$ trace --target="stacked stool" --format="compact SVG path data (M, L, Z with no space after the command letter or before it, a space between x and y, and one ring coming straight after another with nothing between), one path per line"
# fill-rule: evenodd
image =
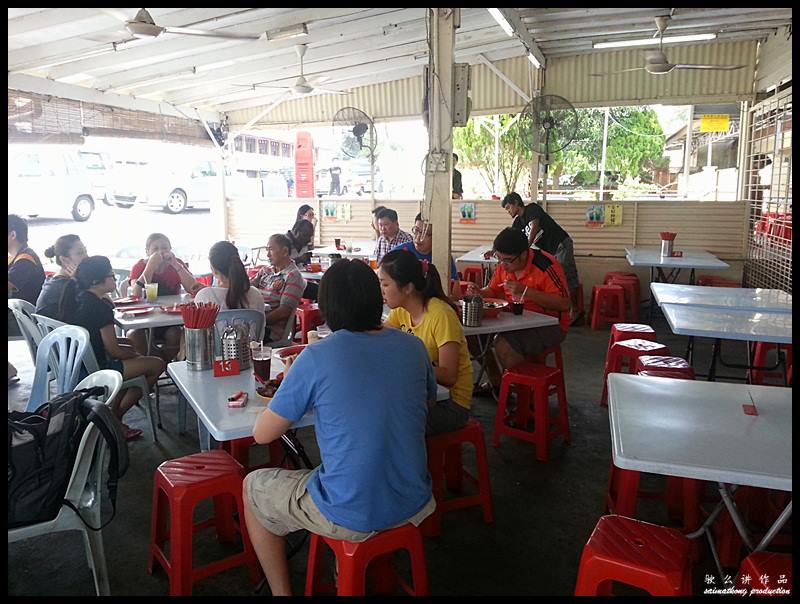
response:
M311 304L298 306L295 311L299 324L299 332L301 336L301 344L308 344L308 332L313 329L322 324L323 320L317 303Z
M590 303L591 309L590 325L592 330L596 330L600 327L601 323L616 323L625 321L625 291L622 286L609 284L610 285L593 285Z
M502 434L535 443L537 461L547 461L549 441L562 436L568 445L571 441L568 418L568 409L562 371L557 368L525 362L504 371L502 379L497 411L491 445L497 447ZM516 388L518 399L517 412L514 420L518 425L513 427L506 424L506 413L509 395L512 385ZM551 389L556 392L558 399L558 415L552 418L549 413L549 396ZM530 432L524 429L531 418L534 423L534 431ZM531 398L533 399L531 412Z
M582 553L575 590L575 596L611 595L611 586L613 581L637 587L653 595L676 596L687 596L692 594L692 581L689 551L691 542L679 531L619 516L612 515L601 518L585 546Z
M638 321L639 316L640 294L640 283L638 277L632 273L610 272L604 276L604 285L620 285L624 290L625 302L626 320L634 322Z
M627 364L627 373L635 373L636 360L641 356L650 355L657 355L664 356L669 355L669 349L665 346L653 341L640 338L636 338L615 342L611 346L606 359L603 381L603 387L600 404L607 407L607 378L609 373L621 373Z
M419 529L411 524L406 524L400 527L385 530L362 542L343 541L312 534L309 549L305 592L306 596L314 595L325 588L320 579L324 552L322 544L327 545L334 553L338 567L337 595L344 596L365 595L367 567L372 560L384 566L389 564L392 553L400 549L407 550L410 557L413 587L399 581L401 586L409 595L420 596L428 595L428 583L422 535Z
M475 283L479 287L483 287L484 277L484 271L482 267L469 266L465 268L463 272L463 280L466 281Z
M472 506L481 506L485 523L493 523L493 513L488 463L482 428L477 420L471 417L463 428L427 438L428 469L432 479L432 491L437 503L435 511L420 525L425 536L437 536L441 534L441 518L443 513ZM475 447L478 476L474 477L463 468L461 446L465 443L470 443ZM458 497L444 500L444 484L451 490L460 492L464 477L477 487L479 492L475 495Z
M242 467L227 452L216 450L187 456L162 463L155 471L148 566L147 570L151 575L156 561L163 567L169 577L170 595L191 595L193 583L214 574L242 565L249 567L251 580L256 583L262 573L243 523L244 513L242 494ZM219 541L233 541L237 530L242 536L244 551L204 566L193 568L192 534L212 525L216 527ZM195 505L206 498L214 498L215 517L203 522L192 524ZM233 501L240 520L239 527L234 524L232 503ZM166 555L164 548L166 541L170 541L170 556ZM169 531L166 527L167 511L169 516Z

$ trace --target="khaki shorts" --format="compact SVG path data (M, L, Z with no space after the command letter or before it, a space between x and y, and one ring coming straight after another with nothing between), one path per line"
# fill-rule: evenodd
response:
M330 521L322 514L307 491L305 486L315 470L287 470L280 468L268 468L249 473L244 479L244 494L247 503L262 526L275 535L284 536L291 532L303 529L318 535L335 539L356 542L361 542L377 534L380 531L360 532L345 528ZM436 506L433 495L430 499L414 516L394 526L410 523L417 526L429 515L433 512Z

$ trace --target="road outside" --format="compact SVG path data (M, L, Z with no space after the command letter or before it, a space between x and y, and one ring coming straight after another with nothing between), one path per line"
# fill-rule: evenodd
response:
M191 268L196 271L208 270L207 256L210 246L220 238L221 228L214 228L210 210L187 210L176 216L157 210L138 207L126 209L100 204L87 222L77 222L67 219L29 219L29 244L45 263L44 250L54 243L60 235L75 234L81 237L91 255L103 255L115 258L115 268L127 268L125 259L130 259L130 266L138 259L143 257L146 238L151 232L162 232L170 238L173 247L183 260L191 263Z

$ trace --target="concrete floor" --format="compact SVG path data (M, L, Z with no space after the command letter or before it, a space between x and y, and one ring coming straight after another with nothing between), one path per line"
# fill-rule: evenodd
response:
M488 446L495 523L484 525L479 507L446 514L441 538L425 540L430 591L436 595L571 595L574 588L581 550L602 512L611 453L607 409L598 405L609 329L593 331L584 326L572 328L563 346L572 442L568 448L559 441L554 442L549 462L536 462L532 444L503 437L498 449ZM158 445L143 439L130 443L130 469L120 484L116 519L103 531L112 595L166 596L169 584L163 571L146 574L153 472L162 461L198 451L196 425L185 436L176 435L176 397L174 387L162 390L162 414L164 425ZM78 532L56 534L9 545L8 595L94 595L94 588ZM253 588L244 569L240 567L195 583L194 595L252 595ZM195 561L211 560L228 549L216 542L212 529L195 536ZM22 342L9 342L9 353L28 361L20 363L21 384L9 392L9 398L24 398L24 389L32 377L30 359ZM488 445L497 403L487 397L475 397L472 414L482 423ZM673 336L662 318L654 323L660 342L669 346L674 354L683 355L686 339ZM294 592L303 593L307 545L290 562ZM656 502L646 502L639 506L639 518L667 525L666 511ZM697 347L695 367L703 372L709 357L710 341L701 341ZM319 460L312 428L298 431L314 462ZM708 555L695 572L696 590L702 590L702 575L708 568ZM136 409L130 412L131 424L145 429L143 413ZM726 348L726 356L744 356L744 345L734 343ZM465 462L473 464L469 453Z

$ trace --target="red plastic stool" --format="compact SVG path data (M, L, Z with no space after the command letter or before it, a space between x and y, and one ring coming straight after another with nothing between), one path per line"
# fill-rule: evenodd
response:
M302 344L308 344L307 332L324 323L318 304L314 303L308 305L299 305L295 311L299 324L299 331L301 335L301 340Z
M575 596L611 595L612 580L640 588L652 595L679 596L688 596L692 594L692 579L689 552L691 543L679 531L615 515L601 517L583 550L580 563L575 591Z
M469 266L465 268L463 272L463 280L466 281L475 283L479 287L483 287L484 277L484 271L482 267Z
M548 356L553 355L554 365L549 365L550 367L554 366L563 372L564 366L562 352L559 344L557 345L546 349L541 353L528 358L527 361L548 366L547 364Z
M755 348L753 361L753 365L763 367L768 365L767 355L769 351L777 349L778 345L773 343L761 342L757 342ZM783 373L776 371L752 370L748 370L747 377L751 383L760 385L764 384L765 378L778 379L783 382L784 377ZM788 379L788 369L793 365L792 345L780 345L785 352L785 366L784 370L787 371L787 381Z
M493 511L488 463L482 428L477 420L470 418L464 427L455 431L427 437L428 470L432 480L432 491L437 503L435 511L424 521L420 528L425 536L437 536L441 534L441 517L444 512L481 505L485 524L493 522ZM478 476L474 477L463 468L461 461L462 443L471 443L475 447ZM460 490L464 477L479 489L477 494L444 500L444 478L450 490Z
M169 577L170 595L191 595L193 583L214 574L242 565L248 566L251 580L256 583L261 575L261 570L250 542L247 530L241 525L235 527L231 502L235 502L240 519L244 518L242 494L242 467L227 452L217 450L190 455L162 463L155 471L149 554L147 570L151 575L156 561L163 567ZM233 541L236 529L240 532L244 545L244 551L204 566L192 568L192 534L212 525L216 526L219 541ZM193 525L193 512L197 503L210 497L214 499L215 515L210 519ZM171 542L169 559L164 551L166 541ZM169 511L170 527L167 531L167 511Z
M499 399L491 445L498 447L501 433L535 443L537 460L546 461L548 457L548 446L550 441L560 436L570 445L571 439L568 418L568 408L563 378L563 374L560 369L525 362L505 370L502 377ZM517 412L514 420L522 427L513 427L506 424L506 412L509 392L512 385L516 386L518 397ZM549 395L552 388L557 392L559 414L552 418L549 413ZM534 431L530 432L524 429L529 419L534 420ZM533 410L531 414L530 406L530 390L533 391Z
M669 348L653 341L637 338L617 342L612 345L606 360L603 381L603 387L600 404L607 407L607 378L609 373L620 373L627 363L627 373L635 373L635 364L638 357L646 355L669 355Z
M625 322L625 300L624 295L625 291L620 285L595 285L592 289L592 293L590 302L591 310L591 330L597 330L602 322L609 323Z
M229 441L224 441L220 443L220 448L230 454L244 469L246 474L255 469L271 467L280 467L280 463L284 456L284 449L279 439L269 443L269 462L266 464L250 467L249 462L249 453L250 447L256 444L254 437L244 437L242 438ZM291 469L296 469L290 464L287 466L282 466Z
M695 373L691 365L684 358L673 356L645 355L639 357L636 361L634 370L637 374L645 370L650 375L658 374L662 371L669 374L667 377L673 377L677 374L684 375L684 379L695 380Z
M792 587L792 554L762 551L758 551L752 553L742 561L737 579L737 588L752 589L763 589L776 590L776 593L754 593L750 595L790 595ZM766 582L762 581L760 577L766 577ZM787 591L777 591L778 587Z
M632 339L639 339L656 341L656 334L652 327L646 324L630 323L617 323L612 325L607 351L607 358L613 344L617 342Z
M324 587L320 579L324 550L321 546L320 541L324 542L334 553L338 566L338 575L337 596L357 595L365 595L366 573L369 562L377 558L384 558L380 561L385 564L393 552L399 549L407 549L410 558L413 588L400 580L401 587L410 595L421 596L428 595L428 583L422 535L419 529L411 524L382 531L373 537L359 543L339 540L312 534L309 549L305 593L306 597L320 592Z
M636 322L639 320L640 291L640 286L638 277L612 277L607 284L614 285L618 285L623 287L625 295L626 314L629 321Z
M611 271L604 274L603 280L603 284L609 284L610 280L615 277L638 277L636 273L621 271Z

